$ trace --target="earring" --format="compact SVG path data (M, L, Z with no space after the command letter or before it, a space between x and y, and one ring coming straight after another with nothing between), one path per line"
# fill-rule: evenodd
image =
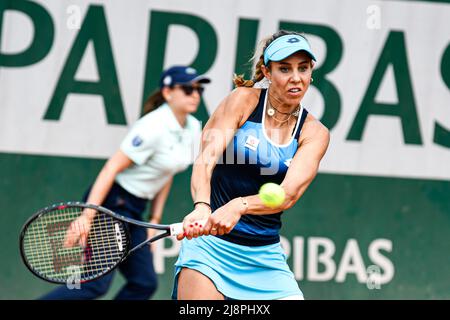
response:
M270 79L268 81L269 85L273 83L272 82Z
M311 84L314 80L315 79L311 78L310 82Z

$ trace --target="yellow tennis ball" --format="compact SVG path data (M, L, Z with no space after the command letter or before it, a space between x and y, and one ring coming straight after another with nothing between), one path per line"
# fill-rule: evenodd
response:
M263 185L262 185L259 191L259 196L264 205L271 208L275 208L280 206L284 202L285 198L285 192L283 188L279 185L275 183L267 183Z

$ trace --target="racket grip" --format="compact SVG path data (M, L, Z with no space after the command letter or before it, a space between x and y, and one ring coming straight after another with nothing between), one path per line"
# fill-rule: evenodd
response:
M180 234L184 233L183 224L184 223L175 223L170 225L170 235L172 236L176 236ZM203 219L205 220L201 220L197 221L198 224L203 226L206 224L207 220L208 219Z

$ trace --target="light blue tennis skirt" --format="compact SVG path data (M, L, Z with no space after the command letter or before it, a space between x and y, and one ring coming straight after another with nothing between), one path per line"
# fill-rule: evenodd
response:
M227 298L242 300L267 300L278 299L296 295L304 296L286 262L286 257L279 243L263 246L244 246L227 241L214 236L202 236L191 240L183 239L178 259L175 265L175 273L174 286L172 294L173 299L177 298L178 275L183 267L197 270L212 280L218 290Z

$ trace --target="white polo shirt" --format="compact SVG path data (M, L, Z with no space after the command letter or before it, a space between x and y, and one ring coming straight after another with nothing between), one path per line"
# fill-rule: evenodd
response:
M116 176L116 182L133 195L143 198L152 199L173 175L184 170L194 161L200 147L201 125L199 121L191 115L187 116L185 127L181 127L170 107L166 103L139 119L133 126L121 144L120 149L135 163Z

